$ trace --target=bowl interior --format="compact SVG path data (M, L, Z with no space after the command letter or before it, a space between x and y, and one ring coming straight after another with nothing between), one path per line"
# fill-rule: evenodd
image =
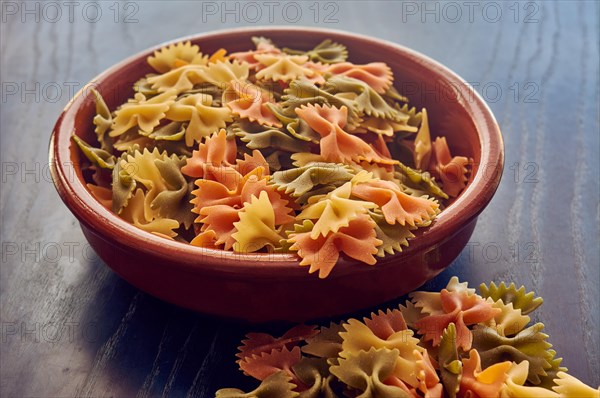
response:
M451 237L460 223L465 224L474 219L491 198L498 184L502 168L502 142L495 120L483 102L463 80L439 64L413 51L382 41L336 31L270 28L226 31L188 38L206 54L224 47L228 52L243 51L253 48L252 36L267 36L279 46L300 49L310 49L327 37L348 47L350 61L357 63L384 61L393 69L397 91L409 97L411 106L427 107L432 135L445 135L453 154L473 158L473 167L466 189L438 217L430 228L420 229L405 252L425 249ZM89 142L95 142L93 120L95 109L94 97L89 88L93 87L100 92L111 111L133 96L132 84L152 70L145 59L162 45L132 57L104 72L81 91L66 108L56 125L54 141L57 167L67 162L74 166L75 181L64 181L71 195L77 196L73 203L86 211L73 211L78 218L96 228L104 228L104 222L125 234L133 234L128 244L137 244L141 238L159 252L158 247L177 248L184 262L192 262L194 253L201 251L209 257L239 261L262 259L277 265L297 261L293 255L251 255L247 259L242 255L231 255L193 247L175 242L169 242L128 225L114 214L110 214L86 191L84 178L78 165L82 156L77 147L68 140L71 131ZM480 169L486 160L495 172L492 176L483 176ZM92 223L93 213L102 215ZM387 263L392 256L388 256L379 262ZM166 250L163 257L172 257Z

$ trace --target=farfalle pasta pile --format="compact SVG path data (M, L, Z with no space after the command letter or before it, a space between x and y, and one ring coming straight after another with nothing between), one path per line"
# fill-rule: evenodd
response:
M481 284L479 294L454 277L441 292L414 291L404 306L375 313L361 321L353 319L319 328L303 325L296 326L279 338L263 333L248 334L237 354L239 367L244 373L261 381L260 386L250 393L227 387L216 392L216 398L324 398L347 397L374 398L440 398L444 397L519 398L600 398L600 388L591 388L567 373L549 342L542 323L531 324L529 314L542 304L542 299L514 285Z
M210 55L201 54L199 47L188 42L167 46L147 58L154 71L135 83L133 98L111 111L99 93L93 90L96 99L95 142L89 143L74 135L73 139L88 160L83 166L90 192L108 209L137 227L160 236L207 248L241 252L294 252L302 259L300 263L323 278L332 271L341 254L371 265L379 257L401 251L418 228L430 225L448 198L457 196L466 185L470 159L452 155L444 137L431 138L427 111L408 106L408 100L394 89L392 71L383 61L357 65L348 61L346 47L327 39L310 51L280 49L267 38L253 38L256 49L228 54L223 48Z

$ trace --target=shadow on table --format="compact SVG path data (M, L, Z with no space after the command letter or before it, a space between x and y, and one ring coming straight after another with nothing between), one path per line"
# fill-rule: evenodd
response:
M86 325L87 332L83 334L83 348L87 350L92 361L89 373L77 389L78 395L84 396L111 393L117 396L185 396L189 394L195 396L213 396L216 389L228 386L242 388L251 388L254 384L251 379L242 375L237 369L235 354L241 340L246 333L253 330L252 326L237 323L213 317L200 315L167 303L145 294L123 280L111 271L95 256L89 259L90 278L97 278L99 274L107 273L95 290L81 314L82 325Z

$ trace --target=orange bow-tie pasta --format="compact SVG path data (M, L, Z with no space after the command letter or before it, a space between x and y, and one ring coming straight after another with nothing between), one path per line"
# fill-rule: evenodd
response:
M95 140L88 142L74 135L73 140L85 157L82 165L90 193L103 205L122 218L149 233L201 247L239 252L297 253L300 264L325 279L343 256L372 266L381 257L399 252L409 244L415 230L431 225L450 197L457 197L466 185L471 160L463 156L453 156L445 138L430 131L427 111L409 106L408 99L395 90L393 70L380 59L364 64L353 64L344 45L327 39L308 52L279 47L265 37L253 38L254 48L229 54L225 48L210 54L202 53L199 46L188 42L163 47L147 59L153 71L135 83L130 99L115 109L110 109L96 90Z

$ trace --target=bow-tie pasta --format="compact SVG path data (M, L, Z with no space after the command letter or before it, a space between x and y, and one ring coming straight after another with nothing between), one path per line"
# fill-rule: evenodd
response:
M217 49L205 53L201 43L182 42L161 48L148 57L148 73L133 84L130 99L111 110L98 91L92 90L97 112L90 124L93 140L73 135L73 142L80 150L88 191L106 208L146 232L202 248L248 253L295 253L300 264L325 279L343 256L372 266L383 256L401 252L420 229L430 226L451 197L457 197L467 184L472 160L452 153L446 138L431 129L426 109L416 109L394 86L394 73L386 63L376 59L366 63L354 63L345 46L327 39L307 51L281 47L264 37L255 37L253 48ZM369 369L374 363L408 355L411 360L427 363L428 358L393 348L385 352L366 352L363 357L345 358L336 369L340 378L361 378L373 388L378 388L390 369ZM497 321L505 330L526 314L488 301L472 303L469 295L451 292L438 300L455 302L457 313L477 320L477 314L503 312ZM476 375L492 355L484 351L468 360ZM481 343L482 333L477 329L458 340L463 347ZM419 330L426 328L447 315L432 313L418 325ZM324 382L319 373L306 371L304 380ZM469 318L452 319L459 331L467 327ZM274 375L268 382L291 383L296 381ZM354 360L365 362L362 368L350 369ZM435 383L427 388L438 391ZM497 337L510 340L510 335Z

